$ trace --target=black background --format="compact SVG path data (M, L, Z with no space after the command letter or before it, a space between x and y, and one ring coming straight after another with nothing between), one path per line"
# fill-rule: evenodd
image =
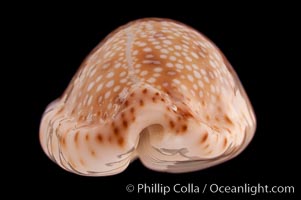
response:
M21 59L22 64L17 67L16 80L21 81L17 101L21 100L23 104L16 109L22 108L21 125L14 125L18 133L15 139L18 145L17 152L8 150L11 154L10 171L14 170L11 177L14 188L23 188L29 186L21 195L32 197L39 196L38 192L51 197L75 197L83 195L88 199L105 199L108 194L111 198L121 195L125 198L134 199L144 199L149 194L126 193L125 186L129 184L147 183L145 184L159 183L171 186L177 183L184 185L191 182L197 185L216 183L222 185L262 184L275 185L295 185L295 193L298 193L297 178L300 166L296 161L300 159L297 136L301 132L297 129L299 120L296 94L301 90L295 89L298 81L297 74L293 70L301 65L295 59L296 52L293 48L297 42L294 38L296 22L296 14L293 9L279 5L254 5L236 5L229 10L223 7L217 11L215 6L205 7L192 5L186 14L180 9L172 15L162 8L162 13L156 9L150 12L126 12L121 13L113 10L113 7L96 8L92 6L74 10L69 7L60 9L56 6L41 6L37 9L28 10L17 18L15 26L14 39L21 43L13 46L21 55L13 60L17 62ZM242 82L255 110L258 125L254 139L244 152L232 160L220 165L198 172L179 174L170 174L154 172L146 168L138 161L133 162L123 173L108 177L84 177L66 172L48 159L41 149L38 138L39 125L42 114L47 104L61 95L84 58L104 37L116 28L132 20L145 17L160 17L169 18L180 21L193 27L207 36L222 50L236 71ZM165 199L172 196L176 199L223 199L227 197L238 199L252 198L255 196L231 194L226 195L218 194L175 194L165 197L161 194L156 194L155 199ZM266 195L258 194L254 199L285 199L296 198L297 194L274 194ZM147 7L147 1L140 9ZM104 9L111 14L104 14Z

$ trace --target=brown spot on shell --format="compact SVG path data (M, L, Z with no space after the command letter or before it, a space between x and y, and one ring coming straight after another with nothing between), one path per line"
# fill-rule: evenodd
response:
M183 118L189 118L194 116L189 112L191 111L184 109L183 109L179 107L178 107L177 111L182 117Z
M89 141L89 134L87 133L85 137L85 140L88 141Z
M114 134L117 135L119 134L119 130L116 126L113 130Z
M140 106L144 106L144 102L141 98L139 101Z
M128 122L125 120L124 119L122 123L125 129L126 128L128 127Z
M62 146L66 146L66 141L64 136L63 138L62 136L61 141Z
M120 137L119 139L118 137L117 143L118 141L118 145L122 147L124 144L124 138Z
M145 88L146 89L143 89L142 93L145 94L149 91Z
M94 150L91 150L90 152L92 156L95 156L96 154Z
M82 115L80 115L78 119L79 121L83 121L84 120L84 116Z
M78 139L79 131L78 130L75 134L74 139L74 141L77 145Z
M102 135L101 134L97 134L96 138L99 143L102 143L103 139Z
M200 143L201 141L201 144L205 143L208 138L208 133L206 132L201 138Z
M172 130L175 126L174 122L172 120L170 121L169 122L170 128L172 128Z
M101 111L97 111L96 114L96 116L100 116L101 115Z
M225 114L224 118L227 123L231 125L233 125L233 123L231 119L226 115Z
M224 142L223 143L224 149L226 147L228 142L226 137L225 139L224 137Z
M216 115L215 120L217 122L221 121L220 120Z
M134 115L132 118L133 123L136 119L136 117Z
M183 125L182 128L183 133L184 132L187 131L187 127L188 129L187 125Z
M123 111L121 114L121 118L125 118L125 113Z
M135 112L135 108L133 106L131 109L130 107L130 112L133 114Z

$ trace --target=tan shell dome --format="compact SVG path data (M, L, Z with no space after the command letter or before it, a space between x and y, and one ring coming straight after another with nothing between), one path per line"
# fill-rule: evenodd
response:
M138 20L121 27L112 33L92 51L85 60L62 96L47 107L42 119L40 129L40 140L44 151L55 162L66 170L83 175L92 176L105 176L119 173L126 169L130 162L138 157L146 167L155 170L176 173L200 170L220 163L230 159L240 153L248 144L254 135L256 124L254 113L249 101L239 80L231 66L223 55L213 43L201 34L187 26L171 20L150 18Z

